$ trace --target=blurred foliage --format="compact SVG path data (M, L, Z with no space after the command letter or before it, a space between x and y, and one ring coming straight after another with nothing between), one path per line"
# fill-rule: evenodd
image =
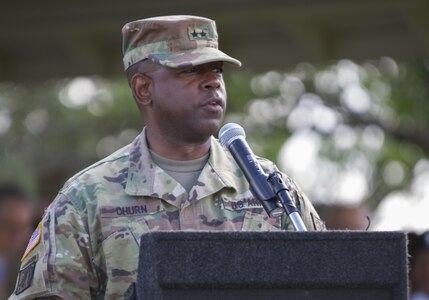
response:
M228 108L226 122L238 122L245 128L249 142L256 153L277 162L297 179L311 197L317 201L328 202L333 198L344 170L358 169L365 179L365 193L360 197L374 207L392 190L407 189L412 181L416 164L429 156L429 132L427 117L429 113L428 71L423 63L398 62L388 58L358 64L345 60L319 66L302 63L289 70L275 71L259 74L246 71L228 71L225 75L228 93ZM0 142L2 146L0 154L0 179L14 179L41 193L52 195L56 193L66 179L81 169L128 143L139 133L143 125L125 78L90 78L55 79L36 85L7 82L0 83ZM279 158L279 152L293 137L310 136L316 145L317 163L308 165L307 175L300 174L291 166L289 171L287 160L294 160L284 154Z
M375 61L367 61L359 65L346 59L323 66L315 66L303 63L286 72L271 71L253 76L250 86L256 97L247 103L246 113L227 117L244 125L254 149L258 149L259 154L275 159L285 171L295 177L313 201L326 204L337 204L356 205L363 201L367 202L370 208L375 208L384 197L396 190L408 190L416 175L417 166L427 165L429 149L429 130L427 118L429 111L429 73L426 65L420 62L396 62L390 58L385 57ZM280 156L275 157L285 140Z

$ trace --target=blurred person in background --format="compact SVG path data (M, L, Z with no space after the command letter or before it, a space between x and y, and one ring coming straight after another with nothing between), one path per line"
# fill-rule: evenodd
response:
M368 230L370 226L370 221L367 216L369 215L368 210L365 204L361 204L356 206L350 206L338 204L336 205L330 205L319 207L317 209L320 215L325 222L327 230L354 230L359 231Z
M4 299L13 292L19 261L24 250L29 237L33 228L33 215L32 206L28 196L24 191L14 184L0 184L0 299Z
M424 233L420 235L412 233L408 234L409 240L410 268L409 274L410 280L410 284L411 300L429 300L429 230Z

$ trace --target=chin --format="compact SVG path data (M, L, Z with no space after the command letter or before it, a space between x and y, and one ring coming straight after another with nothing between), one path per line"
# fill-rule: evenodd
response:
M216 134L220 127L221 123L222 122L211 122L209 123L201 124L198 126L194 127L191 131L193 132L192 136L195 142L197 142L202 143L207 141L212 135Z
M222 120L214 120L212 121L207 123L205 127L208 133L209 131L210 133L210 135L215 135L213 134L217 133L221 126L222 122Z

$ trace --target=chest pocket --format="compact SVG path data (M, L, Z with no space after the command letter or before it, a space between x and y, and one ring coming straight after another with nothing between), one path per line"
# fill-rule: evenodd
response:
M175 218L172 217L172 213L168 212L161 203L160 201L149 201L149 203L130 203L126 205L101 207L99 211L101 229L102 241L108 239L111 235L128 228L139 245L141 234L151 231L164 230L170 230L174 229L175 222Z
M100 280L104 285L105 294L107 299L115 299L121 296L131 283L135 281L137 274L139 247L141 235L150 231L159 230L159 227L165 226L170 223L163 217L166 213L164 209L158 205L150 206L139 203L131 203L124 206L108 206L100 207L99 212L99 219L101 230L100 251L97 251L95 259L96 263L101 269L99 273L106 277Z
M119 229L115 232L109 235L101 244L101 249L96 254L94 260L100 269L98 273L101 278L99 279L102 286L101 289L104 290L106 299L117 299L127 288L131 282L135 282L137 276L137 272L139 249L139 240L131 231L131 229L128 225Z
M281 217L273 218L269 217L258 200L254 198L250 192L248 192L240 197L234 198L222 197L222 205L223 209L233 215L233 222L242 226L235 226L237 230L248 231L281 231Z

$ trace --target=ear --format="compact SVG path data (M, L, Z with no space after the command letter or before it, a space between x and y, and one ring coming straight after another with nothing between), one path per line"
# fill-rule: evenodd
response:
M134 74L131 80L131 87L134 98L138 105L149 105L151 102L151 86L152 82L150 78L140 73L136 73L138 74Z

